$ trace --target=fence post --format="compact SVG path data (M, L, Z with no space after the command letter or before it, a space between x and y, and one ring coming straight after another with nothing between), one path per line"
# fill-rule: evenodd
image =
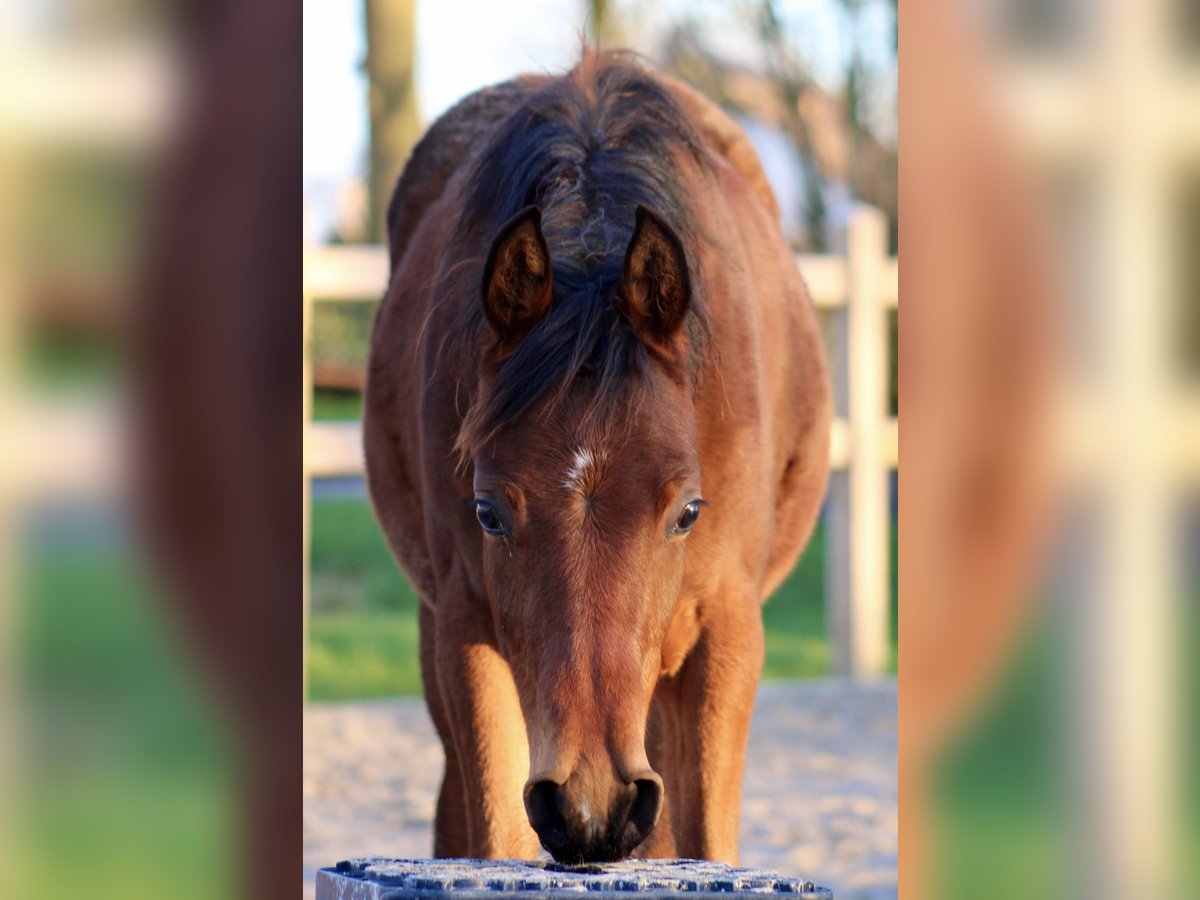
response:
M857 205L850 218L846 240L847 268L847 303L835 313L833 381L836 414L848 421L849 459L847 468L831 474L827 506L826 576L827 610L834 650L834 667L837 674L860 676L881 673L888 665L888 629L890 609L888 586L888 466L883 453L887 414L887 312L881 276L887 256L886 221L881 210Z
M302 594L302 680L303 700L307 702L309 683L309 637L311 594L310 552L311 536L311 515L310 438L312 411L312 358L311 335L312 299L310 291L309 271L312 241L309 231L309 216L306 204L303 219L303 271L302 354L302 476L303 480L302 517L302 555L303 571Z

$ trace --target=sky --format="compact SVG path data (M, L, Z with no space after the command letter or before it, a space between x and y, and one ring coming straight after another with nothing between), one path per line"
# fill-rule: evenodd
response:
M529 71L562 71L577 59L586 20L584 0L417 0L417 80L420 115L426 125L472 90ZM318 232L330 221L338 185L361 175L365 167L368 121L365 102L363 0L304 0L304 125L303 170L305 197ZM708 37L720 55L743 59L756 54L752 33L738 14L746 5L738 0L617 0L611 4L618 19L632 24L634 50L651 51L657 37L684 15L694 15L704 23ZM839 87L849 50L848 32L839 5L831 0L782 0L778 5L790 39L819 82L833 88ZM868 56L886 69L891 39L891 13L887 3L870 2L860 24ZM883 85L883 93L894 92L894 72Z

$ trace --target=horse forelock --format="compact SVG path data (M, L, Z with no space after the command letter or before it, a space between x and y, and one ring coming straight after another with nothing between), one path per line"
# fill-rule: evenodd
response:
M541 87L503 124L480 157L468 187L458 231L491 239L502 223L530 204L540 207L542 228L552 262L554 301L550 309L499 365L485 390L474 398L458 435L457 449L462 459L544 398L561 399L583 371L593 379L595 398L588 415L598 420L629 420L649 388L650 359L645 345L613 305L639 205L649 208L673 228L685 246L693 287L687 320L687 376L696 384L709 356L711 342L697 255L697 232L690 193L712 165L691 122L665 87L629 53L589 53L574 71ZM476 366L489 338L479 301L465 303L456 326L458 347Z

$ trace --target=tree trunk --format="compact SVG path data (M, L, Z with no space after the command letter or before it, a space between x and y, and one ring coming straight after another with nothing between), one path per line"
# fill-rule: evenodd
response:
M412 148L421 134L415 82L415 18L416 0L365 0L367 39L366 67L369 81L368 103L370 118L369 227L371 240L382 243L386 241L386 209L393 187Z

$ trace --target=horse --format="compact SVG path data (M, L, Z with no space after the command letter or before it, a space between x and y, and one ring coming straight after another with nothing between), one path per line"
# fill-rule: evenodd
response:
M761 604L790 571L812 532L827 481L831 395L817 318L779 225L778 209L753 149L733 120L699 93L627 53L588 51L567 74L527 76L475 92L441 117L420 141L402 172L387 210L391 280L373 323L364 406L364 449L370 498L387 543L419 594L420 658L425 698L446 756L434 827L437 857L533 858L544 848L563 864L680 856L737 862L742 779L753 701L765 659Z

